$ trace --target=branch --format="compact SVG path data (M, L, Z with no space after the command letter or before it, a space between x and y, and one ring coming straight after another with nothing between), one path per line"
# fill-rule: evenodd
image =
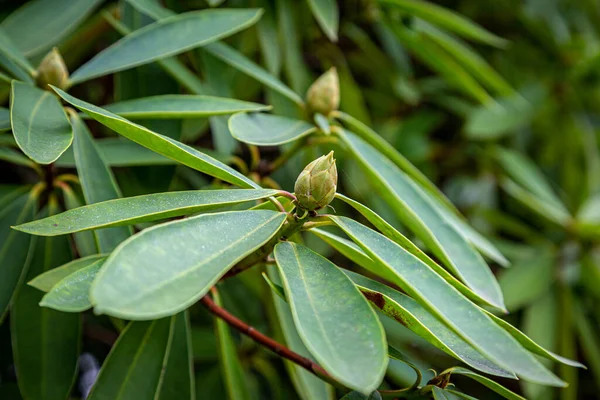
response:
M248 336L256 342L271 350L278 355L304 368L318 377L337 386L341 385L336 381L321 367L313 361L294 352L280 343L263 334L231 314L226 310L218 305L207 295L201 299L202 304L212 313L223 320L228 324L242 333Z

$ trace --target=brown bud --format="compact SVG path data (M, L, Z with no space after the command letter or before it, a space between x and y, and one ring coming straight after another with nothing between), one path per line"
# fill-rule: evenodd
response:
M49 90L48 85L52 85L64 90L68 84L69 74L67 68L62 57L57 48L53 48L42 60L37 70L37 83L40 88Z

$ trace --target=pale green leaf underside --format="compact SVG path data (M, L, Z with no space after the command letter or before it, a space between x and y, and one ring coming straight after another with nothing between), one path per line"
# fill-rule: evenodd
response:
M190 191L170 192L144 195L101 202L74 209L46 218L38 220L16 227L16 229L32 234L46 236L61 235L86 230L128 225L191 214L245 202L262 199L276 195L279 191L272 189L224 189L222 190Z
M338 267L323 257L304 246L289 242L281 242L275 248L275 256L285 290L292 312L297 330L305 345L324 368L334 377L347 386L366 394L376 389L382 381L387 365L387 348L383 329L376 315L360 293Z
M193 148L166 136L154 132L140 125L134 123L91 104L85 102L74 97L59 89L53 89L66 101L104 125L125 137L166 157L173 159L189 167L236 185L248 188L261 188L256 183L228 166L213 158L204 154Z
M99 261L107 258L107 254L95 254L89 256L74 260L68 263L45 272L28 282L28 285L45 292L49 292L56 284L68 276Z
M515 372L517 376L530 381L555 386L562 386L566 384L548 370L530 353L526 350L507 332L499 326L481 309L461 294L421 261L384 236L348 218L333 216L329 217L376 262L389 269L396 277L393 283L397 284L420 304L447 324L466 341L490 360L504 368Z
M338 37L339 17L339 12L336 0L308 0L312 12L320 26L331 41L337 41Z
M0 25L19 50L29 56L39 54L46 50L72 32L103 0L96 0L75 1L70 0L39 0L29 2L8 16Z
M79 83L93 78L142 65L157 60L178 54L191 49L231 35L244 29L257 22L263 11L255 9L221 9L219 10L209 10L193 11L166 18L136 31L126 36L111 46L102 51L72 74L70 79L72 83Z
M10 113L12 128L16 142L23 152L33 160L40 164L48 164L53 162L71 145L73 138L72 128L58 99L51 93L22 82L12 81Z
M208 214L167 223L144 230L121 244L106 261L91 290L91 298L97 312L122 318L139 320L152 319L173 314L185 309L203 296L233 265L268 241L284 222L286 214L263 210Z
M349 271L344 271L354 282L372 304L380 309L385 314L401 323L436 347L476 369L489 374L517 379L513 373L502 368L487 359L417 302L405 295L383 284Z
M509 390L505 388L501 385L494 381L486 377L473 372L467 369L460 367L454 367L449 370L453 374L461 375L466 376L482 384L497 393L501 395L505 398L511 400L525 400L524 398Z
M245 113L240 113L232 116L229 120L229 128L233 137L242 142L255 145L278 145L299 139L316 131L316 127L304 121L269 114L255 113L251 114Z
M172 119L199 118L217 115L222 115L233 114L238 112L261 111L269 110L271 107L266 105L227 98L199 95L158 95L153 96L124 101L104 106L105 110L129 119Z
M51 308L63 312L81 312L90 308L92 305L89 299L89 290L98 272L104 263L105 259L99 259L89 265L70 274L58 282L41 300L40 306Z
M341 137L357 160L366 174L374 180L374 184L381 189L381 194L391 208L398 216L427 246L455 275L477 294L496 307L503 309L503 300L500 288L492 272L479 253L470 245L462 234L456 230L453 224L448 222L444 215L423 190L403 172L372 147L351 133L344 133Z

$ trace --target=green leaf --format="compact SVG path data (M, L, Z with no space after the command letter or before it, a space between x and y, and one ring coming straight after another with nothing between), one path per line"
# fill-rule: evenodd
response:
M194 399L195 395L189 332L190 328L187 313L180 313L169 318L145 322L131 322L122 332L105 361L89 396L88 400L111 399L128 399L133 398L143 400Z
M66 399L77 376L77 366L80 349L81 315L61 313L38 305L43 294L35 288L24 285L17 290L11 307L10 322L13 351L19 387L24 398L38 400ZM62 264L70 259L70 251L68 237L46 238L37 241L31 265L26 276L28 280L49 269Z
M104 263L105 259L100 259L91 264L72 273L61 280L52 287L49 292L45 294L39 304L42 307L46 307L65 312L82 312L92 307L89 297L89 290L98 272Z
M309 359L314 359L300 337L294 323L293 315L287 302L283 299L285 296L284 289L280 286L281 280L275 266L267 266L267 271L272 287L281 290L280 295L273 291L273 301L278 324L281 329L284 341L288 348L297 353ZM333 387L295 363L285 360L284 361L293 384L298 394L302 400L331 400L333 392Z
M121 197L121 193L111 170L107 166L95 145L95 143L85 123L74 113L71 114L71 123L73 127L74 137L73 152L74 150L75 161L85 200L88 205L114 199ZM94 232L96 239L99 251L103 253L107 253L111 251L119 244L130 236L131 232L129 228L122 227L108 230Z
M490 379L486 377L461 367L453 367L443 372L447 373L466 376L482 384L507 399L512 400L525 400L524 398L513 392L505 388L501 385Z
M0 147L0 160L6 161L10 163L19 165L34 169L34 170L38 171L39 167L29 158L25 156L21 153L14 150L10 148L4 147Z
M366 298L386 315L402 324L437 348L472 367L486 373L493 375L516 379L514 373L506 370L490 361L413 299L383 284L349 271L344 271L358 287Z
M48 164L53 162L70 146L73 139L73 132L66 114L57 98L51 93L22 82L13 81L11 89L11 102L10 107L12 128L17 143L23 152L38 164Z
M99 261L104 261L108 256L104 254L95 254L89 256L71 261L61 266L54 268L39 275L27 283L29 285L44 292L49 292L52 288L66 277Z
M32 234L46 236L52 236L66 234L86 230L128 225L192 214L237 204L265 198L276 195L279 191L272 189L225 189L223 190L187 191L160 193L112 200L93 204L67 211L57 215L18 226L16 229Z
M244 400L249 400L250 396L248 388L248 383L245 378L244 373L229 327L226 322L220 318L216 318L215 324L219 353L219 357L220 365L225 384L228 399L233 400L241 399ZM214 291L213 295L215 303L221 307L223 306L219 293Z
M459 35L471 40L499 47L506 47L507 41L492 33L473 22L452 11L432 3L419 0L378 0L383 3L388 4L440 27L454 32Z
M308 0L309 5L314 16L320 26L331 41L337 42L338 38L339 16L339 12L337 4L335 0Z
M229 126L232 136L238 140L245 143L262 146L271 145L279 145L299 139L316 131L316 127L304 121L269 114L255 113L251 114L245 113L239 113L229 118Z
M426 264L439 275L464 295L472 300L498 309L505 312L504 308L499 308L467 287L461 282L455 278L397 230L381 217L367 207L358 202L338 193L336 197L353 207L356 210L375 226L379 231ZM372 266L369 269L376 273L382 272L379 267L374 270ZM331 246L336 246L332 242ZM357 250L361 252L360 247Z
M78 253L81 257L84 257L96 254L98 251L94 233L89 231L85 232L79 232L74 234L73 237ZM77 194L72 190L70 186L65 183L59 184L62 191L66 209L69 210L81 207L83 205Z
M0 107L0 132L11 130L10 114L10 110L6 108L2 107Z
M433 386L432 389L433 399L436 400L456 400L461 398L458 396L444 389L440 388L436 386Z
M375 391L370 394L366 395L356 391L352 391L344 396L339 400L380 400L383 398L382 397L378 391Z
M173 314L186 308L203 296L232 266L268 241L282 225L286 214L260 210L208 214L167 223L144 230L124 242L107 260L92 287L91 298L97 312L128 319L150 319ZM143 276L134 272L144 270Z
M266 86L281 94L297 104L302 106L304 103L301 97L277 78L233 48L221 42L216 42L203 47L204 50L228 64L244 73L262 83Z
M348 387L366 394L370 393L380 385L387 366L387 348L383 329L375 313L364 299L348 277L331 262L304 246L289 242L281 242L275 248L274 254L280 271L286 294L289 301L297 330L305 345L311 353L333 377ZM360 329L356 329L357 324L360 324Z
M226 98L210 96L186 95L160 95L124 101L104 106L105 110L123 117L131 119L173 119L196 118L218 115L225 115L245 111L263 111L268 110L272 107L259 104Z
M23 72L27 73L23 74L29 78L23 77L23 80L32 81L31 77L35 75L35 69L20 50L16 46L12 41L4 30L0 28L0 54L4 56L7 60L2 64L10 64L10 68L6 68L12 70L11 72L15 77L20 78L19 75Z
M408 294L442 321L447 324L466 341L492 361L502 367L515 372L517 376L530 381L556 386L565 386L563 382L545 368L508 333L494 322L486 313L458 292L425 264L386 237L348 218L332 216L329 218L335 223L376 262L389 269L396 277L393 283L397 284Z
M248 188L261 188L256 183L228 166L198 151L193 148L168 137L154 132L140 125L135 124L123 118L71 96L59 89L55 88L56 92L66 101L104 125L125 137L166 157L171 158L189 167L236 185Z
M381 195L395 213L455 275L477 294L496 307L503 309L502 294L493 274L481 256L467 241L462 234L446 221L443 215L423 190L407 176L372 147L351 133L340 134L342 139L347 145L349 150L357 160L365 173L371 178L372 182L379 190Z
M39 195L39 191L35 189L30 193L21 195L8 205L3 207L0 211L0 264L2 267L0 270L0 321L2 320L7 310L14 292L24 278L31 260L33 246L35 242L31 236L11 229L10 227L33 219Z
M576 300L574 310L574 320L577 332L583 351L584 357L589 364L596 384L596 388L600 388L600 383L596 380L600 378L600 341L598 338L595 328L591 322L591 318L587 316L585 310L580 302Z
M261 17L261 11L254 9L221 9L219 10L205 10L188 12L163 19L136 31L126 36L111 46L102 51L72 74L70 80L73 85L93 78L135 67L184 52L234 34L254 24Z
M49 49L76 29L79 24L89 16L102 0L75 1L69 0L35 0L27 3L12 13L0 23L0 28L4 30L19 50L27 56L37 55Z

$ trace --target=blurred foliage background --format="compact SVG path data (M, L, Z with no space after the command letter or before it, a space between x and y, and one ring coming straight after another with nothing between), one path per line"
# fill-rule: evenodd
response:
M499 37L487 37L483 33L454 31L424 15L400 9L384 13L376 0L339 0L339 29L324 31L312 14L309 2L292 0L164 0L162 5L178 12L224 3L227 7L263 6L267 11L258 24L226 41L303 95L316 77L333 65L340 75L341 109L369 125L436 183L477 229L493 240L511 262L511 269L496 268L510 314L506 318L544 347L586 363L588 370L554 367L570 387L560 390L506 381L502 383L532 399L595 399L600 386L600 183L600 2L593 0L569 0L439 1L435 3L478 23ZM114 27L118 22L133 31L153 21L125 2L99 1L94 12L56 43L70 71L121 36ZM149 128L191 144L208 148L241 170L260 176L262 160L272 160L280 153L277 148L261 148L260 157L229 135L226 116L207 119L172 121L141 121ZM201 81L205 93L272 104L277 115L299 116L300 111L293 103L200 48L178 57ZM187 93L191 90L155 63L91 81L73 88L72 94L98 105L155 94ZM210 187L212 182L184 167L157 165L143 152L115 156L110 162L125 196L175 189ZM234 336L252 398L289 399L294 392L279 359L243 336ZM225 398L211 318L202 308L192 308L193 336L198 398ZM274 311L269 302L260 301L269 295L259 275L241 274L221 290L227 310L267 333ZM398 325L390 326L394 335L388 339L412 357L428 378L428 368L439 370L453 364L449 358ZM342 191L369 205L400 229L402 225L372 191L356 165L339 160ZM117 331L108 318L86 315L86 337L82 348L103 359ZM0 397L17 396L7 322L0 326ZM290 190L301 166L322 154L319 144L297 153L292 162L264 179ZM0 182L6 184L34 181L35 172L2 156ZM414 372L401 363L392 363L393 378L398 385L412 382ZM493 396L475 383L460 381L463 389L481 399ZM115 134L92 122L93 133L108 147ZM3 18L24 2L2 1L0 9ZM66 171L73 168L72 156L65 154L54 167ZM0 101L7 107L10 83L0 81ZM15 73L4 59L0 63L8 76ZM10 149L12 141L2 134L0 145ZM49 47L33 55L42 59ZM10 29L28 29L15 23Z

